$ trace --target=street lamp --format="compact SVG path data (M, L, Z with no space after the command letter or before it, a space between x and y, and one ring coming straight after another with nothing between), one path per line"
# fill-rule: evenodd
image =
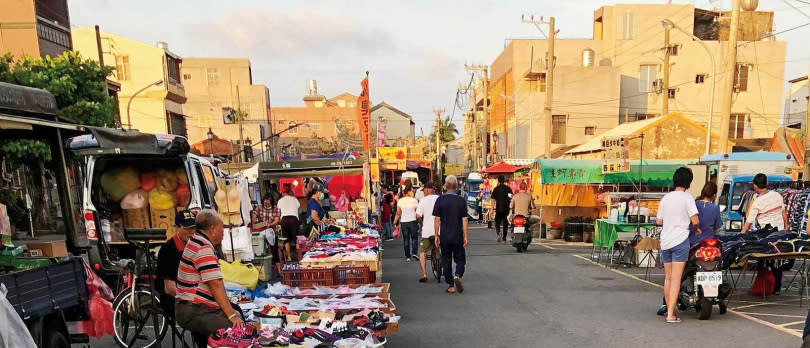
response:
M679 27L669 19L665 19L661 21L662 25L665 30L676 29L690 37L702 46L711 60L712 70L712 82L710 95L708 121L706 138L705 155L709 155L710 151L713 111L713 104L715 95L716 69L715 58L703 40L702 40L693 34Z
M210 148L209 149L209 157L210 155L213 159L214 145L213 141L214 135L214 134L209 126L209 129L207 133L207 137L209 141Z
M128 129L132 130L131 129L130 107L133 100L137 95L149 88L153 86L159 86L163 84L165 82L162 80L158 80L142 88L136 92L131 96L130 97L127 104L127 118L128 124L127 122Z

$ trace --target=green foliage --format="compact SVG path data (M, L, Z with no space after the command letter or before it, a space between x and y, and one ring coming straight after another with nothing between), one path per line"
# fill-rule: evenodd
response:
M49 56L42 58L26 57L15 63L10 53L0 57L0 81L32 87L44 89L50 92L55 96L60 115L74 120L81 124L96 126L108 126L113 124L115 112L115 100L107 94L106 85L106 79L113 71L112 67L100 66L97 62L82 58L77 52L66 52L61 55L53 58Z
M441 141L446 143L452 141L456 139L455 135L460 133L456 127L456 124L451 121L450 117L445 117L447 118L441 119L439 132ZM435 137L436 131L434 126L434 130L430 133L428 138L429 142L429 145L428 149L435 150L435 143L436 139Z
M17 196L13 190L0 190L0 204L4 204L7 208L7 212L12 225L14 225L17 229L28 230L29 226L28 219L24 207L24 203Z
M0 142L0 153L5 160L10 169L13 170L24 164L30 165L38 163L51 162L51 153L48 145L40 141L28 139L17 139Z

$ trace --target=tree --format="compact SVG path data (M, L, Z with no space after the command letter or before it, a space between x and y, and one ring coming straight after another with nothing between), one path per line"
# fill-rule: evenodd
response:
M456 139L455 135L459 134L456 124L451 121L450 116L440 120L439 132L441 141L446 143L452 141ZM436 130L434 126L434 130L429 134L429 145L426 150L431 151L435 151L435 144L436 138L435 139Z

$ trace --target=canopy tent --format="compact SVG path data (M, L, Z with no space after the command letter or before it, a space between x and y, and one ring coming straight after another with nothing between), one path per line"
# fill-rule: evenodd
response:
M526 167L522 166L518 166L512 165L504 162L500 162L496 164L481 171L488 174L509 173L513 173Z
M597 160L542 159L537 160L541 170L541 183L546 184L631 184L639 182L639 160L630 160L631 171L622 173L601 174L601 161ZM643 183L653 186L672 186L672 176L676 168L687 165L685 160L644 160L642 169Z

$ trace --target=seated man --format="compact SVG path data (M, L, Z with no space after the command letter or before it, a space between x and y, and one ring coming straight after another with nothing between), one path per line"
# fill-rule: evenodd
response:
M172 317L174 316L176 290L177 272L185 245L196 230L194 214L187 210L181 210L176 215L174 225L174 235L165 245L160 248L157 261L157 270L155 286L160 296L160 301L165 313Z
M178 324L195 334L195 340L199 346L205 347L205 342L200 338L209 336L219 329L232 326L243 327L244 323L240 313L232 307L226 295L223 277L216 255L215 247L221 243L224 233L223 221L215 210L206 209L199 212L196 218L196 224L197 232L189 240L183 252L178 271L176 289L176 304L175 317Z

